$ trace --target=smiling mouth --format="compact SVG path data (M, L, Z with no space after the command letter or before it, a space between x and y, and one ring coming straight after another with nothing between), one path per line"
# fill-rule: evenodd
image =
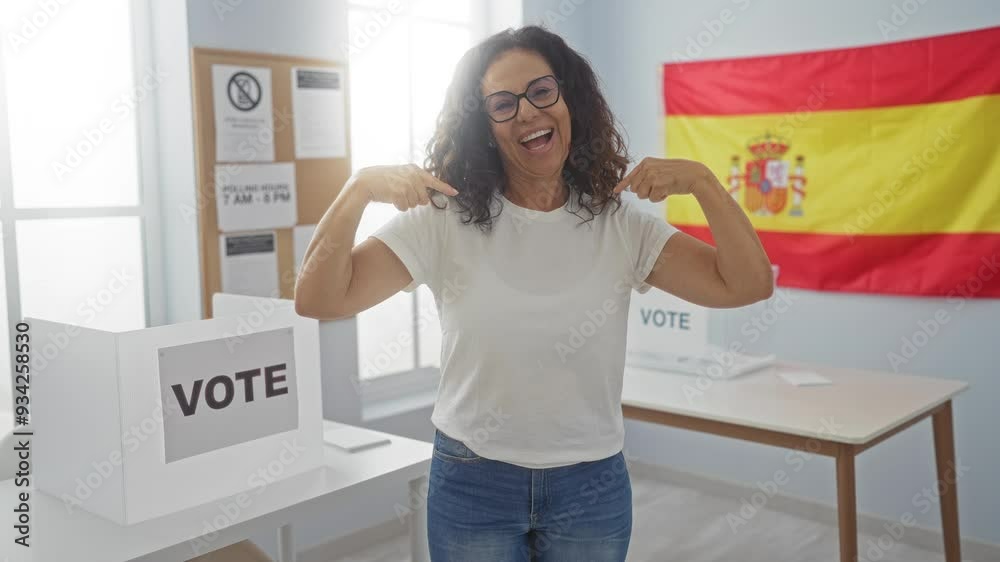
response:
M538 130L526 135L520 139L519 143L526 149L533 152L537 151L541 151L547 148L553 138L554 132L554 128L547 128Z

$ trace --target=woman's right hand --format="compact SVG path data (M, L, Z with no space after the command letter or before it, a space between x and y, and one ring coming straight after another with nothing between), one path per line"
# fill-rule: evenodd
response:
M458 191L448 184L436 178L425 170L414 164L404 165L384 165L368 167L359 170L352 179L353 187L365 193L369 201L393 204L398 210L402 211L431 202L428 188L450 196L458 195Z

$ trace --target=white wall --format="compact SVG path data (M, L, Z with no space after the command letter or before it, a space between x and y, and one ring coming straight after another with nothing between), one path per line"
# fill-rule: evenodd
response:
M897 30L888 30L888 40L900 40L1000 25L1000 4L990 0L940 1L843 0L838 2L805 2L794 0L631 1L621 2L587 0L575 15L554 28L583 50L603 79L611 106L627 131L633 156L664 156L664 148L658 66L673 59L726 8L735 15L694 59L723 58L862 45L884 42L879 20L890 22L896 4L900 12L918 7ZM1000 544L1000 486L995 485L1000 469L1000 449L996 445L997 412L995 402L1000 393L998 334L1000 319L1000 300L975 300L959 311L940 298L917 298L791 291L794 304L750 347L788 358L842 366L890 370L887 353L900 350L901 339L918 331L918 321L932 318L938 309L947 310L953 319L902 370L915 374L966 380L973 388L955 401L955 420L958 458L970 471L958 482L962 535ZM898 521L905 512L914 512L920 525L939 528L938 505L924 515L913 505L913 496L936 483L930 423L924 422L858 457L858 510ZM771 480L776 470L789 468L782 450L629 422L627 449L644 461L664 464L699 474L751 484ZM783 492L835 504L834 467L829 459L815 458L794 474ZM721 314L732 319L723 333L716 329L715 338L749 342L739 329L746 317L740 310ZM551 0L525 3L526 23L564 3Z
M347 6L345 0L295 0L276 2L261 0L229 0L213 1L187 0L190 46L252 51L292 56L317 57L346 61L345 48L347 41Z

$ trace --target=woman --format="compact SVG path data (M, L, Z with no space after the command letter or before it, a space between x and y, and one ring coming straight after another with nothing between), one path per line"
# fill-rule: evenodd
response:
M377 166L352 175L317 227L296 287L296 310L300 315L328 319L354 315L401 291L426 283L434 294L442 326L441 381L432 420L436 428L428 496L428 535L432 561L624 561L631 533L631 487L622 451L624 436L621 406L627 312L631 290L646 292L651 286L708 307L743 306L770 296L773 284L770 264L748 219L711 172L699 162L647 157L626 175L627 152L591 67L558 36L534 26L494 35L470 50L460 61L429 148L426 166ZM624 189L657 203L670 195L694 195L704 210L717 246L705 245L619 195ZM392 203L402 212L369 238L352 248L364 207L371 201Z

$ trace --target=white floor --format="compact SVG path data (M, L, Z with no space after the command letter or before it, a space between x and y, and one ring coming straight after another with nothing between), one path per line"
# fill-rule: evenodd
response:
M724 498L646 478L633 476L633 531L627 562L768 562L783 561L806 562L839 562L837 528L775 511L762 510L734 532L727 521L727 513L739 514L740 502L729 498ZM862 535L859 540L860 562L943 562L943 555L898 544L884 550L868 551L876 544L871 536ZM408 538L402 535L397 538L330 562L406 562L410 560Z

